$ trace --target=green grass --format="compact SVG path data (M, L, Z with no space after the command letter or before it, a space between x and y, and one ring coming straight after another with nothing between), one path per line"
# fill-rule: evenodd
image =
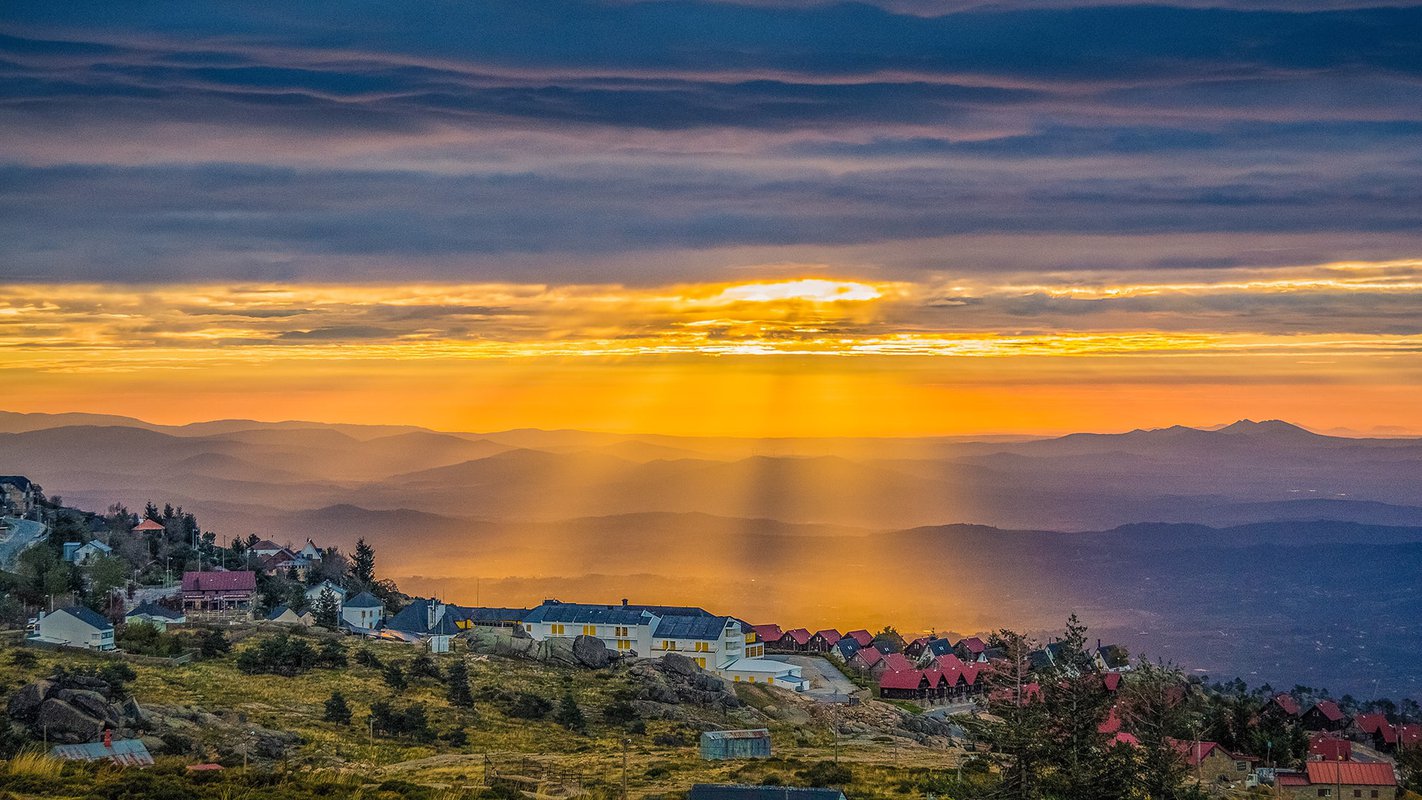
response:
M749 707L787 712L771 724L777 758L766 762L702 762L696 746L697 731L678 721L646 720L644 734L604 723L601 710L628 687L626 674L610 671L569 670L530 662L447 654L433 657L442 670L455 658L466 658L476 701L474 710L454 708L447 702L443 683L413 679L406 692L392 693L377 670L352 664L341 671L319 669L294 677L243 674L233 666L236 653L253 642L249 638L222 659L175 667L132 665L138 675L129 690L144 706L191 706L215 713L234 723L245 722L299 734L306 741L284 765L254 764L254 771L286 768L310 780L351 781L366 788L384 781L404 781L423 790L455 792L482 784L486 755L497 764L511 764L526 758L548 767L580 773L592 795L620 796L624 739L627 743L628 785L634 797L689 787L693 782L798 782L795 772L833 755L827 724L809 715L830 713L766 688L737 685L737 694ZM903 769L948 769L956 764L951 753L906 743L889 744L863 739L840 743L840 757L855 765L855 798L914 797L916 792L880 791L899 782ZM456 748L443 741L420 743L369 735L365 722L371 702L425 703L431 727L439 734L463 730L469 744ZM575 734L552 721L511 718L483 698L497 691L537 693L555 702L569 685L588 720L588 735ZM15 666L10 657L15 648L0 646L0 673L6 674L4 693L53 672L56 665L89 666L105 663L100 656L33 650L33 666ZM351 643L348 652L367 646L384 662L407 663L417 651L399 643ZM322 721L325 700L339 689L352 709L352 724L344 726ZM697 714L708 727L744 727L736 718L698 710ZM225 797L262 796L223 778ZM679 733L688 746L659 745L656 738ZM61 797L58 787L55 794L24 794L35 797ZM328 796L356 795L355 791L340 791Z

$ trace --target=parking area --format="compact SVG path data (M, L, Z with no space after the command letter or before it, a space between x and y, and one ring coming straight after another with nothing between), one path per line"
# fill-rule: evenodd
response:
M790 654L767 654L765 658L784 661L801 667L803 676L809 681L811 687L802 694L822 702L831 702L846 703L852 695L858 695L862 698L864 691L854 684L823 656Z

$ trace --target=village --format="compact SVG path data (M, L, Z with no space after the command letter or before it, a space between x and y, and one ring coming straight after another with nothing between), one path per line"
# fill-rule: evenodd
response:
M14 477L0 479L7 523L3 542L39 517L64 539L44 543L58 555L51 576L66 568L81 585L48 594L46 605L27 617L19 644L45 652L93 654L180 666L194 653L181 649L151 650L152 642L220 640L224 649L229 635L260 642L263 636L323 632L351 642L398 646L433 658L516 657L554 661L578 669L603 669L615 663L665 662L667 669L699 673L726 692L740 686L793 695L796 702L832 709L884 704L962 754L991 763L996 752L989 726L1037 704L1067 682L1089 685L1105 712L1094 728L1105 748L1141 749L1148 732L1135 727L1128 694L1137 665L1119 645L1055 637L1041 643L990 633L952 638L929 634L906 639L892 627L809 630L687 607L632 602L582 603L549 599L520 608L466 606L436 598L408 597L374 574L374 551L362 540L350 558L309 538L295 545L252 536L220 548L178 509L86 516L47 506L37 485ZM1231 741L1215 740L1197 721L1193 736L1162 739L1175 753L1182 776L1200 790L1220 797L1256 791L1279 797L1403 798L1406 775L1398 760L1422 749L1422 722L1397 706L1372 706L1321 696L1300 687L1293 692L1239 693L1233 701L1255 704L1230 731ZM62 704L71 720L44 728L45 739L80 730L48 751L55 758L143 766L154 761L142 738L115 737L125 726L105 719L104 712L71 702ZM767 759L774 746L769 729L702 730L700 748L704 759ZM11 718L35 720L66 691L56 682L24 701L19 693L10 700ZM769 797L761 787L703 784L690 797ZM121 563L126 578L89 592L105 571ZM833 786L824 797L844 797Z

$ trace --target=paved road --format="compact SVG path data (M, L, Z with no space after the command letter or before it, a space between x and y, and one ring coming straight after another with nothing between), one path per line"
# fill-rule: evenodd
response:
M802 667L802 673L810 682L810 687L803 694L823 702L846 702L849 696L862 691L825 658L820 656L781 654L765 655L767 659L781 660Z
M7 527L7 534L0 538L0 567L9 568L21 552L43 536L45 532L45 527L43 523L13 518L5 518L5 523Z

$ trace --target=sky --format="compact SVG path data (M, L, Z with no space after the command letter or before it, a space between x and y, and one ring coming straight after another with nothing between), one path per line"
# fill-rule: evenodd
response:
M0 15L0 407L17 411L98 411L173 423L227 417L420 424L443 429L572 428L716 435L896 435L1069 432L1282 417L1321 430L1422 431L1422 5L1406 2L1187 0L1152 6L1073 0L892 0L879 3L513 0L453 3L7 3Z

